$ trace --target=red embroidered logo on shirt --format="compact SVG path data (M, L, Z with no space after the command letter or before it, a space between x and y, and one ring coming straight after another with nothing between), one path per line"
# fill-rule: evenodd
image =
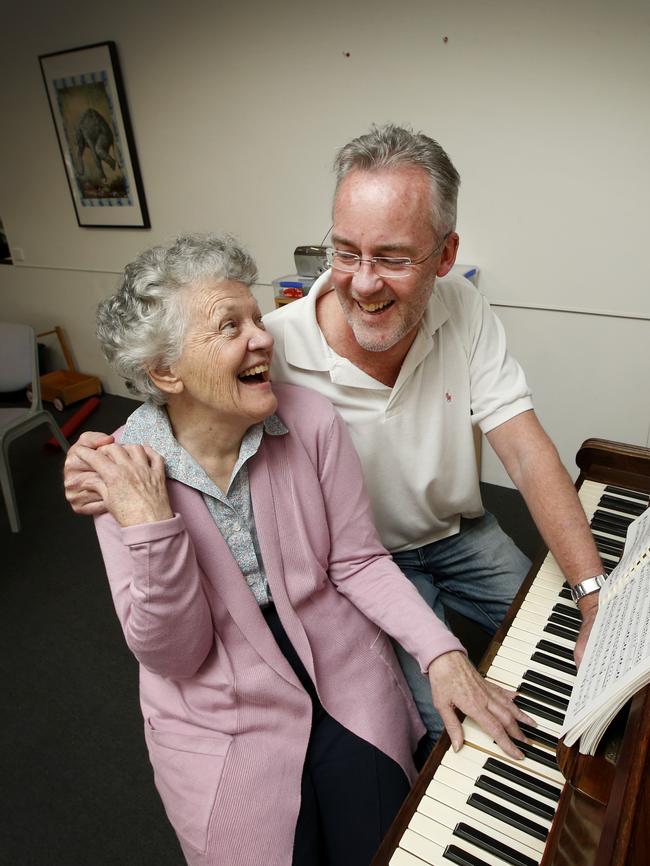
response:
M453 398L450 392L446 390L445 394L445 398L447 402L451 402Z

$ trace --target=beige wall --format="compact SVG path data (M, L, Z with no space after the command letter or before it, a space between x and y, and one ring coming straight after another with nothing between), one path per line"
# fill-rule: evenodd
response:
M650 432L650 295L645 251L648 228L650 112L648 103L650 12L647 3L625 0L616 6L599 0L456 2L361 0L357 3L211 3L206 0L115 2L93 13L87 2L33 0L4 11L0 47L2 131L0 138L0 212L12 247L24 250L24 264L0 268L0 317L32 322L39 330L59 323L66 329L80 368L101 375L108 390L124 393L99 356L92 337L95 304L114 287L120 267L145 246L187 230L229 229L254 251L260 266L259 296L264 310L271 307L270 279L293 270L292 251L297 244L319 243L329 226L330 164L336 147L374 122L392 120L423 128L442 142L464 177L460 205L461 260L481 266L480 287L499 308L513 351L527 368L539 413L570 469L579 443L589 434L647 445ZM117 43L152 222L151 231L84 229L77 227L39 69L37 55L109 39ZM483 480L508 483L495 458L484 448Z

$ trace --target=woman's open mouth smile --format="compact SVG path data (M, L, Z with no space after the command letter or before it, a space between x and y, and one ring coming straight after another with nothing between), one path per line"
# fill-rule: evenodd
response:
M246 369L237 375L238 380L247 386L264 384L269 382L269 364L258 364Z

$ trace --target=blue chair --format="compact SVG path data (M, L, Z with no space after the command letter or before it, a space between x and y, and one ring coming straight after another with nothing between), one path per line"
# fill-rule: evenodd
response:
M24 388L32 392L30 407L0 408L0 481L12 532L19 532L20 524L8 456L9 446L13 440L39 425L48 424L64 452L68 450L69 445L50 412L43 408L41 397L37 344L34 331L31 327L21 324L0 322L0 392L14 392Z

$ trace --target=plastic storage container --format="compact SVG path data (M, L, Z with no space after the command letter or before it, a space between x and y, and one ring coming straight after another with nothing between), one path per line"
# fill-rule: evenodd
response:
M276 305L286 303L303 297L308 293L316 278L312 277L303 276L296 274L289 274L272 280Z

